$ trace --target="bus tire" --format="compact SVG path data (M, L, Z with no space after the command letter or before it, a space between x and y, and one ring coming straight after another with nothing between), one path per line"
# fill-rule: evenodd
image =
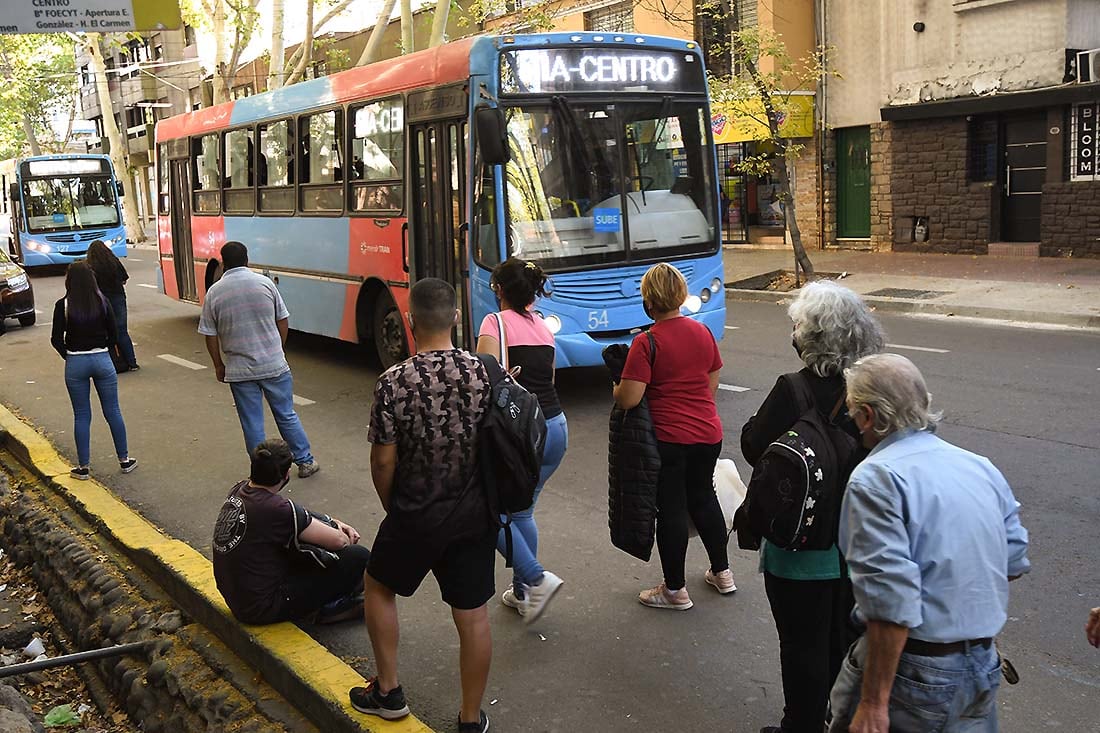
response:
M378 293L374 300L372 333L376 350L383 371L408 357L408 347L404 325L399 311L389 293Z

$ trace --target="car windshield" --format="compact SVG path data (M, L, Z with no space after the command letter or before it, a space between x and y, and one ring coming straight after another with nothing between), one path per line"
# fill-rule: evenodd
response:
M29 232L34 233L119 225L119 217L111 178L106 176L68 176L64 177L30 179L23 182L23 197Z
M551 269L659 259L682 254L712 250L716 243L712 161L707 154L707 124L702 103L665 97L649 102L602 103L566 101L561 95L543 103L505 109L510 158L505 170L511 254L536 261Z

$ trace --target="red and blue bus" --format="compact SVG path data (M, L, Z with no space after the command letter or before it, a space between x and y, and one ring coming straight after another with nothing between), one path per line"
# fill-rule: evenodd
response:
M287 303L293 329L374 345L384 366L410 354L412 339L403 317L411 282L437 276L454 284L464 308L456 343L472 347L480 320L498 307L489 286L490 270L509 255L536 261L549 273L548 294L534 306L557 336L559 367L600 364L602 347L627 340L648 322L639 295L640 277L653 262L670 261L685 274L691 291L683 311L723 337L725 313L715 159L703 58L694 42L630 34L552 33L470 38L160 121L157 126L160 274L163 293L197 303L220 274L219 249L229 239L249 247L251 267L274 279Z
M11 255L25 267L67 264L85 257L89 244L95 240L103 240L119 258L128 255L121 203L122 187L117 180L109 157L101 155L65 154L20 158L0 166L5 185L1 194L4 199L2 207L9 221L8 244Z

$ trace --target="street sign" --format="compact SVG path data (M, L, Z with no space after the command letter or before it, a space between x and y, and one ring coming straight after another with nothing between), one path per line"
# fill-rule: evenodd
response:
M5 0L4 12L0 18L0 33L9 34L60 33L67 32L99 32L103 33L176 29L182 24L178 0Z

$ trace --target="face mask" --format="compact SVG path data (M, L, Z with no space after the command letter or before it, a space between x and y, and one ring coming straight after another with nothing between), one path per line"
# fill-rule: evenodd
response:
M650 320L654 320L647 303L643 300L642 306L645 314Z
M803 351L802 349L793 335L792 337L791 344L794 349L801 359Z

